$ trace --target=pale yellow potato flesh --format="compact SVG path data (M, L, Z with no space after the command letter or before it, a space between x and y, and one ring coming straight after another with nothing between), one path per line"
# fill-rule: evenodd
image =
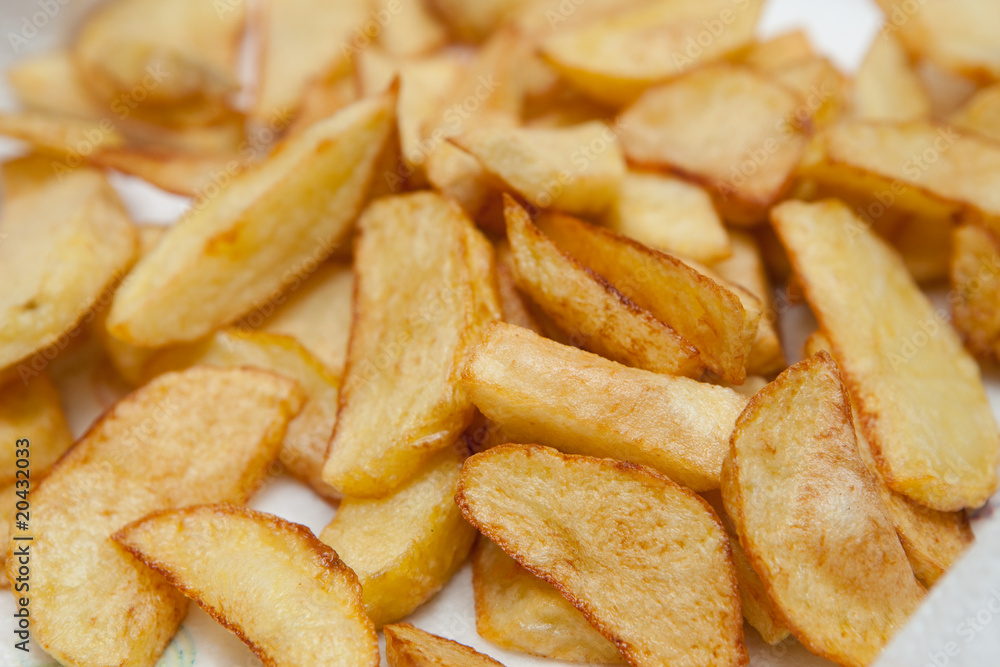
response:
M930 100L915 71L911 68L908 55L896 37L890 32L880 32L873 41L855 76L851 101L851 113L854 117L870 120L905 121L929 117L931 110Z
M600 634L553 586L527 571L497 546L485 538L480 538L473 551L472 561L477 633L486 640L506 650L517 651L551 659L591 664L623 664L623 658L617 648Z
M427 3L422 0L401 0L397 2L390 0L374 0L373 16L383 25L377 37L379 45L391 55L399 57L412 57L422 55L437 49L448 42L448 29L431 10Z
M391 97L360 101L285 142L269 159L242 172L215 197L199 200L188 214L168 232L154 250L141 260L116 293L108 319L110 334L138 346L151 347L190 341L208 334L274 298L332 252L343 241L365 201L377 159L394 123Z
M365 607L376 628L403 618L436 594L464 562L475 540L476 532L463 518L454 501L462 460L454 451L446 450L430 461L421 473L391 495L377 499L344 499L340 504L336 515L320 534L320 539L332 547L356 574L362 587Z
M927 93L931 103L932 116L936 118L946 118L956 111L974 95L979 87L977 83L964 76L945 69L929 59L922 59L916 62L915 67L922 86Z
M108 148L116 148L124 145L125 139L118 129L109 121L83 118L55 113L31 111L0 113L0 134L30 143L37 151L62 159L62 171L80 166L88 156Z
M184 617L187 602L163 579L115 546L109 537L126 524L156 510L204 502L244 502L262 480L281 443L286 425L302 404L298 389L288 380L258 370L197 368L162 376L119 402L59 461L41 486L32 489L31 604L33 638L61 664L85 666L154 665ZM16 567L8 552L8 576L17 576Z
M398 624L385 627L386 647L386 656L389 667L504 667L498 662L464 645L432 634L416 628L409 624Z
M456 37L460 40L473 43L482 41L496 30L497 26L505 22L524 6L529 4L528 0L482 0L471 3L464 0L429 0L428 4L446 23Z
M102 105L93 99L81 79L69 51L56 50L20 59L6 70L6 80L18 101L28 109L80 117L95 117L102 113Z
M947 512L980 505L997 489L997 466L1000 461L1000 436L982 384L978 365L965 350L943 312L937 312L906 271L901 259L841 203L831 199L820 203L785 202L772 211L773 224L784 245L810 305L830 343L860 414L860 420L879 470L890 488L934 509Z
M961 107L952 114L948 119L950 123L964 129L976 132L994 141L1000 141L1000 84L995 84L978 91Z
M5 163L0 171L5 195L0 230L5 237L0 246L0 337L0 370L13 366L31 355L72 336L74 329L103 295L131 266L137 251L136 233L117 196L101 172L88 168L74 169L58 174L54 172L51 158L32 156Z
M142 179L167 192L196 198L213 191L219 181L231 178L231 174L240 172L250 163L247 159L235 154L191 154L149 151L135 148L112 148L98 151L89 160L99 166L116 170Z
M950 271L952 294L951 302L952 320L970 351L982 358L1000 358L1000 266L1000 262L997 258L1000 251L1000 241L992 231L973 225L963 225L953 232L954 245Z
M352 329L336 427L331 441L322 479L349 497L379 497L387 495L411 478L434 453L451 445L471 422L474 408L460 383L460 373L471 348L477 343L489 321L501 318L493 275L492 249L456 204L430 191L383 198L372 204L358 221L359 235L355 250L355 290Z
M789 368L753 398L736 424L723 473L722 495L727 513L733 520L741 545L784 623L810 651L842 665L862 667L871 663L921 603L925 590L916 580L877 489L876 481L860 458L854 433L849 396L832 358L824 352Z
M767 40L755 43L738 56L738 61L755 69L766 72L772 72L797 61L815 55L808 36L801 28L779 34Z

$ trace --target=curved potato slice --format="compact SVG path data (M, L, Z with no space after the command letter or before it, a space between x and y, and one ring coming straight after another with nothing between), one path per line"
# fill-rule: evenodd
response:
M571 338L585 348L619 362L656 372L696 377L702 374L704 367L696 349L672 328L629 300L605 279L589 269L546 237L531 220L525 210L511 198L505 194L505 217L517 283Z
M1000 461L1000 435L981 382L979 367L963 347L943 312L939 314L918 288L897 255L841 202L831 200L818 203L786 202L772 210L773 225L786 249L809 303L830 343L859 412L859 420L883 478L890 488L936 510L953 511L982 504L997 488L997 466Z
M868 666L923 599L924 590L915 578L871 476L860 458L854 434L849 398L832 357L823 352L788 369L752 399L733 431L730 454L723 471L723 500L751 564L764 583L771 599L793 634L812 652L846 666Z
M69 334L106 291L130 267L137 251L136 233L119 200L101 172L87 167L54 173L51 158L27 157L4 164L2 168L4 203L0 232L6 237L0 247L0 371L49 346Z
M365 200L376 161L392 127L392 99L387 97L360 101L287 141L267 160L244 171L214 198L200 200L179 224L172 227L153 251L141 260L116 293L108 319L108 330L117 337L140 346L153 347L197 339L232 321L279 294L282 289L302 279L302 270L329 255L343 240Z
M554 585L606 637L615 643L631 666L747 665L738 592L725 531L703 499L647 468L605 459L564 455L551 449L534 445L501 445L466 460L456 500L468 520L524 567Z
M184 372L164 375L120 401L60 460L42 485L32 491L31 606L33 635L43 648L63 664L89 667L154 664L176 630L186 611L186 601L164 580L117 548L108 537L126 524L156 510L201 502L244 502L260 482L277 453L288 422L302 403L294 383L269 373L247 369L194 368ZM17 575L10 558L7 576Z
M385 626L386 648L386 656L389 667L503 667L500 663L487 656L477 652L469 647L418 629L409 624Z
M320 539L335 549L342 559L357 575L363 590L363 598L367 612L377 628L405 617L439 591L463 563L472 546L476 532L463 518L454 501L462 460L454 451L446 450L429 463L424 471L390 496L377 499L346 499L342 501L334 518L320 534Z
M319 541L306 527L244 507L224 504L198 506L152 513L120 529L112 538L148 567L152 568L248 645L265 664L277 667L303 667L322 664L334 667L376 667L379 663L378 636L364 609L358 579L331 548Z

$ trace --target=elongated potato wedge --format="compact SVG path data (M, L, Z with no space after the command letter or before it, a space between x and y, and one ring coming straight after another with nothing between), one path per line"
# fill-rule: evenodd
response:
M119 402L59 461L43 485L32 490L31 605L33 636L48 653L65 665L153 665L175 632L186 611L186 601L166 581L117 548L108 538L124 525L155 510L196 503L219 501L244 502L262 479L267 467L277 454L287 423L301 406L300 394L291 381L257 370L198 368L162 376ZM8 576L17 576L12 560L8 560ZM10 549L17 549L17 532Z
M456 501L468 520L525 568L555 586L607 638L614 642L630 665L748 665L737 587L725 531L705 500L647 468L605 459L564 455L549 448L532 445L502 445L472 456L464 465Z
M502 667L501 663L462 644L431 634L407 624L398 624L385 627L386 647L386 658L390 667Z
M621 139L630 162L645 166L674 169L707 187L726 221L739 224L763 222L768 208L781 198L790 185L792 174L804 151L813 113L793 91L748 68L721 65L702 68L661 86L649 90L620 116Z
M718 488L722 462L731 428L747 400L730 389L627 367L586 352L548 340L514 325L494 324L464 370L463 381L475 405L513 441L534 440L568 453L612 458L650 466L675 481L698 491Z
M4 237L0 249L0 317L0 371L61 340L83 319L104 293L131 265L137 250L136 233L119 200L101 172L87 168L68 170L60 175L53 173L51 159L38 156L19 159L5 164L1 172L5 198L0 230Z
M673 329L697 349L706 366L725 380L740 384L745 378L747 357L756 334L761 314L760 302L750 294L746 296L747 308L737 292L722 281L713 279L673 256L653 250L625 237L567 216L551 215L539 219L538 226L555 244L609 282L627 298Z
M825 352L792 366L753 398L737 423L723 473L723 499L750 562L768 590L769 596L794 635L812 652L841 664L861 667L870 664L922 601L924 590L914 576L872 477L859 456L852 423L850 400L832 357Z
M246 643L263 662L276 667L320 664L343 667L378 666L379 656L376 632L361 603L361 590L356 576L327 545L323 544L304 526L240 506L221 504L155 512L120 529L112 538L136 558L163 577Z
M324 480L350 497L382 497L410 479L434 453L451 445L471 421L474 407L460 384L461 368L489 321L500 317L492 266L492 249L457 205L431 192L382 198L371 205L359 221L360 236L356 246L354 316L339 413L323 475Z
M859 412L864 433L883 479L892 489L936 510L953 511L982 504L997 487L997 466L1000 461L1000 435L985 394L977 364L965 350L943 312L938 314L908 274L900 259L842 204L833 200L812 204L786 201L772 212L773 224L784 245L810 305L830 343Z
M289 140L270 159L239 174L217 197L201 200L181 222L173 227L151 253L142 259L117 292L107 322L113 336L148 348L197 339L232 321L279 294L281 290L302 279L302 269L322 260L343 240L366 197L375 162L392 127L391 98L361 101Z
M704 366L697 350L672 328L629 300L608 281L591 270L560 248L534 225L525 210L505 194L505 217L517 283L544 312L578 344L585 348L622 363L658 372L696 377L701 376Z
M954 231L954 245L950 271L952 291L951 306L953 323L963 337L966 346L976 355L983 358L1000 358L1000 274L1000 241L992 231L973 225L963 225Z
M392 495L377 499L346 499L342 501L334 518L320 534L320 539L332 547L356 574L362 587L365 609L377 628L405 617L439 591L463 563L473 544L477 532L463 519L454 501L462 460L454 451L446 450L431 460L421 473Z
M930 101L915 72L910 66L908 55L892 32L881 32L876 36L855 77L850 111L854 117L873 120L906 121L929 117L931 110Z
M617 648L600 634L553 586L527 571L489 540L480 537L473 551L472 561L477 633L501 648L558 660L586 663L620 664L624 661Z
M62 171L80 166L86 157L104 149L121 147L126 139L109 120L94 120L53 113L24 111L0 114L0 134L30 143L38 151L63 159Z
M142 179L168 192L197 198L218 188L218 182L227 180L244 169L251 162L245 157L234 154L189 154L164 151L160 152L131 148L112 148L102 150L94 154L89 160L96 165L117 170Z
M923 585L930 587L955 563L974 538L965 512L940 512L926 507L888 488L879 472L863 429L858 420L859 413L852 403L852 411L859 453L863 462L876 479L879 493L916 577ZM821 332L816 331L807 339L804 351L808 357L823 351L831 353L829 342Z
M960 108L948 117L949 122L963 129L976 132L994 141L1000 141L1000 84L994 84L977 92Z

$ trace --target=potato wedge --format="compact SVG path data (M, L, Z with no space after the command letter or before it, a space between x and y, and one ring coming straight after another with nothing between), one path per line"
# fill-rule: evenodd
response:
M83 165L85 157L107 148L115 148L124 145L125 138L110 121L85 119L53 113L24 111L0 114L0 134L27 142L40 152L62 159L61 171ZM53 170L57 171L54 163Z
M535 226L525 210L505 194L505 217L517 283L542 310L580 346L622 363L658 372L699 377L705 367L695 347L668 325L655 318L651 313L633 303L606 280L561 249Z
M648 91L620 115L621 139L630 162L645 166L673 169L708 187L720 212L727 221L739 224L750 224L762 221L767 211L789 188L792 174L805 148L813 111L791 90L748 68L721 65L703 68ZM690 109L700 109L699 113L691 114Z
M951 115L948 120L952 124L962 129L976 132L994 141L1000 141L1000 84L995 84L977 92L960 108Z
M545 330L537 308L517 286L512 263L511 250L505 242L497 247L497 257L496 268L498 292L504 322L528 329L544 336Z
M390 496L377 499L346 499L342 501L334 518L320 534L320 539L332 547L356 574L362 587L365 609L377 628L405 617L438 592L464 562L475 540L476 532L463 518L454 501L462 460L454 451L446 449L429 462L423 471Z
M495 177L491 176L477 159L453 143L444 142L434 147L426 157L424 168L428 182L434 190L457 202L471 219L484 228L503 230L502 202ZM491 220L498 217L498 221Z
M428 4L441 16L458 40L475 43L481 42L493 33L498 26L508 21L522 6L529 4L528 0L482 0L472 3L461 0L428 0Z
M364 610L357 578L329 547L321 542L304 526L240 506L221 504L155 512L120 529L112 538L137 559L161 575L215 619L245 642L264 663L276 667L320 664L341 667L379 666L378 637Z
M587 457L567 456L549 448L532 445L501 445L466 460L456 500L468 520L525 568L555 586L607 638L614 642L630 665L748 665L737 587L724 528L705 501L646 467Z
M982 358L1000 358L1000 275L1000 241L992 231L973 225L963 225L954 231L954 246L951 264L951 300L952 320L970 351Z
M938 313L909 276L900 259L842 204L833 200L817 203L785 202L772 212L773 225L787 250L808 301L830 343L859 410L861 423L882 477L892 489L936 510L953 511L982 504L997 489L997 466L1000 461L1000 434L988 403L977 364L965 350L943 312Z
M60 460L43 484L32 491L32 521L31 605L33 637L60 663L70 665L153 665L175 632L186 611L186 601L166 581L117 548L108 538L124 525L155 510L196 503L218 501L244 502L262 479L267 467L276 455L288 421L300 409L300 393L291 381L257 370L198 368L162 376L119 402ZM8 560L8 577L16 575L12 560Z
M810 651L840 664L860 667L871 663L921 602L925 591L915 578L872 478L859 456L854 433L849 398L832 357L823 352L789 368L753 398L737 423L723 473L723 499L749 561L765 585L770 598L793 633Z
M803 123L808 119L814 128L823 127L838 119L845 110L848 102L848 81L828 59L816 54L791 63L786 64L774 70L770 74L774 81L798 93L804 105L794 113L794 122Z
M388 625L385 629L386 645L386 658L390 667L503 667L500 663L487 656L477 652L469 647L418 629L409 624Z
M931 111L930 100L914 70L910 67L908 55L892 32L881 32L876 36L855 77L851 103L851 112L854 117L870 120L905 121L929 117Z
M550 215L538 219L538 228L559 247L610 283L629 300L672 328L695 347L707 368L727 381L739 383L745 379L747 357L756 335L761 314L761 303L749 293L742 300L736 288L695 269L678 258L651 249L616 233L563 215Z
M6 81L19 102L27 109L73 116L81 118L92 118L101 116L106 110L100 103L93 99L80 77L70 51L56 50L22 58L6 69Z
M442 47L448 42L448 29L434 14L423 0L403 0L396 2L389 0L375 0L373 14L376 20L382 20L382 26L377 38L379 45L391 55L399 57L411 57L423 55Z
M161 152L132 148L113 148L100 150L89 159L95 165L116 170L140 178L165 191L185 196L198 198L219 187L218 182L230 179L249 165L251 160L236 154L189 154L166 151Z
M815 55L812 45L806 32L800 29L796 29L781 33L767 40L755 43L738 56L737 60L743 64L764 72L772 72L792 63Z
M426 192L382 198L371 205L358 221L360 236L356 245L354 315L339 412L322 478L349 497L383 497L409 480L434 453L451 445L471 421L474 407L460 385L460 372L472 347L478 342L487 323L500 317L492 266L492 248L455 204L433 193Z
M344 238L364 202L373 174L373 167L392 126L392 100L388 97L359 102L291 139L268 160L239 174L214 198L200 200L181 222L172 228L154 250L141 260L116 293L108 321L110 333L137 346L153 347L195 340L234 320L277 295L333 251Z
M472 561L477 631L480 636L501 648L553 659L584 663L623 664L623 658L617 648L600 634L573 605L566 601L552 585L528 572L496 545L485 538L479 538L473 551Z
M6 443L0 450L0 486L10 485L23 476L17 474L18 449L27 449L32 473L36 476L43 476L73 442L60 401L60 396L47 373L41 373L27 382L11 381L0 388L0 443ZM15 445L20 439L28 439L29 445Z
M105 293L131 266L137 250L136 233L117 196L101 172L88 168L69 170L60 174L53 173L51 159L35 155L5 163L0 171L5 195L0 231L5 237L0 248L0 320L0 370L13 366L27 357L65 339Z

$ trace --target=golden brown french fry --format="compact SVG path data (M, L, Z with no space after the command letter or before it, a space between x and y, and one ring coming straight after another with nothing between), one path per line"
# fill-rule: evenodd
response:
M995 141L1000 141L1000 84L995 84L980 90L974 95L960 108L948 117L949 122L963 129L973 131Z
M951 263L951 284L953 296L950 303L954 324L963 337L966 345L976 356L1000 358L1000 274L1000 242L992 231L973 225L963 225L954 231L954 245Z
M409 624L398 624L385 627L386 647L386 658L390 667L503 667L500 663L487 656L477 652L469 647L418 629Z
M908 55L892 32L881 32L876 36L855 77L851 103L851 112L854 117L872 120L905 121L929 117L931 110L930 101L917 75L910 65Z

